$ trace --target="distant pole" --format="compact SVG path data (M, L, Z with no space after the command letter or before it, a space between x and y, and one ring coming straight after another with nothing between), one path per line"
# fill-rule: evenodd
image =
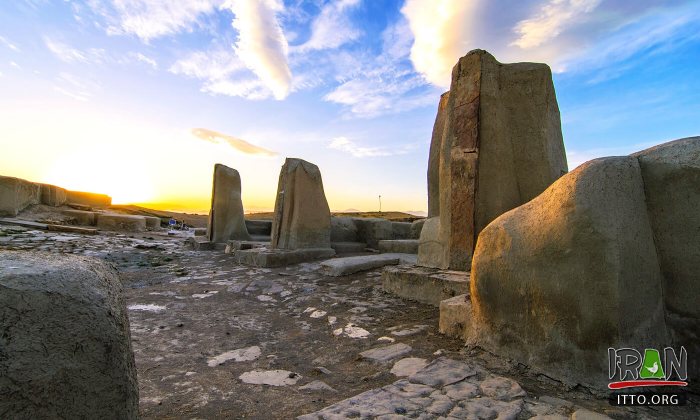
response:
M383 212L382 211L381 206L381 195L379 195L379 213Z

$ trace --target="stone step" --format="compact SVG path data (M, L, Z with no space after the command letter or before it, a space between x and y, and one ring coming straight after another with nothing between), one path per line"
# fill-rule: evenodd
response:
M419 240L415 239L399 239L397 240L382 240L378 241L378 247L381 252L390 253L397 253L418 254Z
M335 255L335 251L331 248L311 248L291 250L259 248L252 248L254 249L238 250L233 252L234 261L241 264L258 267L271 268L284 266L331 257Z
M444 270L417 266L402 265L394 267L386 267L382 274L382 284L385 291L407 299L413 300L439 307L441 301L458 295L469 293L469 272Z
M409 254L395 254L380 254L356 256L330 259L320 263L322 269L325 274L336 277L379 268L389 265L394 265L414 261L415 257Z
M468 294L463 294L448 299L442 300L440 304L439 332L450 337L466 340L470 325L472 314L472 310L470 298Z
M360 242L332 242L331 247L339 254L356 253L360 253L365 252L367 247L366 243Z

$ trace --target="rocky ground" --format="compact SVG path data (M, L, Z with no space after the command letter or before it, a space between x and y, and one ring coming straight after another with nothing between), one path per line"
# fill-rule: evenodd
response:
M474 348L466 348L457 340L447 338L437 333L438 309L400 299L381 291L379 270L338 278L321 275L315 262L277 269L263 269L234 265L226 253L190 251L185 245L183 235L173 236L154 232L130 235L110 233L88 236L37 231L11 226L0 226L0 247L89 255L112 262L120 271L126 291L140 390L142 418L292 418L303 415L309 418L381 417L386 418L516 418L590 418L596 412L615 418L700 418L696 395L685 408L619 408L609 406L605 397L578 387L571 387Z

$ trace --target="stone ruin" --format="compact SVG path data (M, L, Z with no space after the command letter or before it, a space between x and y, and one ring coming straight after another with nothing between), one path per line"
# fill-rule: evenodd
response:
M316 165L301 159L287 158L280 172L272 226L271 248L276 249L286 249L290 250L311 248L331 250L331 218L330 209L325 196L320 170Z
M225 243L231 240L250 240L251 238L246 227L243 206L241 196L241 180L238 171L221 164L216 164L214 169L212 193L212 201L209 219L207 234L209 241L215 243Z
M502 64L486 51L476 50L461 58L453 70L450 91L441 96L431 142L428 169L428 188L429 216L421 233L418 260L418 265L443 269L468 271L477 237L483 228L498 216L534 198L558 178L568 172L560 123L560 117L550 70L547 65L530 63Z

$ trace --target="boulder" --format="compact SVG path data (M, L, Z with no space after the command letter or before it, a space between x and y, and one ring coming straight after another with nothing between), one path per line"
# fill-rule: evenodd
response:
M66 209L61 212L66 216L67 216L75 222L75 224L83 226L95 226L96 224L97 214L94 212L70 209Z
M110 207L113 199L109 196L104 194L100 194L88 192L70 191L66 191L66 203L87 206L89 207L104 208Z
M30 205L39 204L41 196L41 191L39 185L22 179L11 177L0 176L0 216L15 216Z
M470 290L473 308L472 331L468 333L470 343L534 367L555 377L599 388L607 387L607 351L608 347L662 348L668 343L664 316L662 276L654 243L654 237L646 207L642 171L635 157L613 157L590 161L560 179L535 199L499 217L481 232L474 254Z
M272 226L271 247L279 249L296 249L311 248L330 249L331 223L330 210L325 195L320 170L316 165L301 159L287 158L280 173Z
M438 220L422 233L421 241L429 245L419 249L419 265L443 269L468 270L478 233L490 222L503 213L532 199L567 171L558 110L550 69L547 65L530 63L502 64L484 50L474 50L459 60L453 70L450 94L442 96L434 130L428 171L429 199L429 216ZM439 204L435 204L436 184Z
M99 260L83 257L32 252L0 251L0 330L4 332L0 337L0 412L4 418L75 418L134 419L139 417L137 375L130 340L129 323L120 281L115 270Z
M358 239L358 229L353 218L349 217L331 217L331 242L356 242Z
M667 315L667 322L673 336L675 346L685 345L689 353L688 362L690 377L698 377L700 373L700 307L700 237L700 174L700 137L693 137L666 143L634 154L640 164L644 183L647 207L663 278L663 293Z
M130 215L118 214L98 213L96 225L100 230L133 232L142 232L146 230L146 220L144 216Z
M67 199L67 190L63 189L63 188L48 184L40 184L40 203L50 206L57 207L61 206L65 204Z
M208 237L211 242L218 243L225 243L231 240L249 240L251 239L246 227L243 206L241 196L241 180L238 171L221 164L216 164L214 170L212 194L212 203L209 216L208 233Z

